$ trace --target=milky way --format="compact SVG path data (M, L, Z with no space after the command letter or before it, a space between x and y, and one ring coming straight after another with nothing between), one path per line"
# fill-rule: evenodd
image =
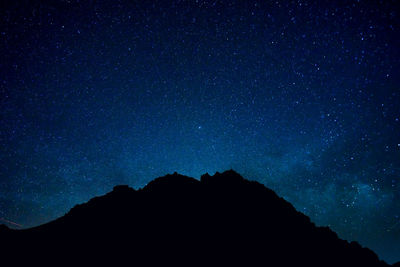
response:
M28 227L40 224L61 216L76 204L110 191L115 184L128 184L136 188L143 186L152 179L175 171L198 178L205 172L213 173L233 168L246 178L260 181L277 192L319 225L328 225L344 239L355 240L377 252L382 259L392 262L400 260L400 56L399 5L393 1L347 1L343 4L332 1L72 1L3 1L0 10L0 211L1 223L13 222Z

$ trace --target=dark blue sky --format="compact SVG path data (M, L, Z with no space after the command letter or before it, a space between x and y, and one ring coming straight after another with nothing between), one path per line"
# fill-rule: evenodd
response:
M344 239L355 240L377 252L380 257L390 262L400 261L400 59L399 4L394 1L293 1L71 1L1 1L0 13L0 217L29 227L46 222L62 215L74 205L109 191L115 184L127 184L139 188L152 179L175 171L198 178L203 174L233 168L249 179L257 180L276 191L319 225L328 225Z

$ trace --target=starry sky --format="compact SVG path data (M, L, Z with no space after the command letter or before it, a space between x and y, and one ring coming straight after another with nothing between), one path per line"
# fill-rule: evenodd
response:
M44 223L63 215L73 206L110 191L116 184L128 184L136 188L141 187L154 178L174 171L197 178L204 174L233 168L247 178L261 182L274 190L319 225L328 225L344 239L355 240L377 252L381 258L391 263L400 260L400 40L399 2L390 0L362 1L222 1L200 0L104 1L84 0L44 1L7 1L0 3L0 222L13 227L29 227Z

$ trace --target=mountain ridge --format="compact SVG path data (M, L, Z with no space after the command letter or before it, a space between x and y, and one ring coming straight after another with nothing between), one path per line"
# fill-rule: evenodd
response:
M378 258L374 252L367 248L363 248L356 242L348 242L339 238L329 227L318 227L305 215L295 209L292 204L277 195L274 191L255 181L246 180L232 169L215 175L203 174L199 180L175 173L154 179L142 188L136 190L126 185L115 186L111 192L74 207L63 216L51 222L25 230L11 230L0 226L0 236L7 245L0 248L7 255L15 255L17 250L30 255L35 259L43 261L47 256L65 258L66 253L72 260L78 255L95 262L97 253L104 250L112 256L133 248L137 253L128 252L117 258L123 262L128 259L127 255L137 255L138 261L151 250L153 255L164 255L164 259L174 260L193 259L203 263L210 262L228 264L240 263L251 266L270 264L274 266L292 266L296 264L305 264L309 266L390 266ZM160 263L157 259L153 259L155 264ZM196 253L202 251L202 258ZM52 252L43 255L43 251ZM83 250L86 254L80 255Z

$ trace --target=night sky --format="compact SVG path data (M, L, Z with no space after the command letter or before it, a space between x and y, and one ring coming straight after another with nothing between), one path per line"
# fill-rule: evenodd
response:
M246 178L259 181L277 192L319 225L328 225L344 239L355 240L377 252L381 258L391 263L400 260L400 36L399 3L394 1L286 1L79 1L1 1L0 10L0 213L1 223L18 228L13 222L29 227L44 223L63 215L73 206L110 191L115 184L127 184L138 189L154 178L176 171L197 178L207 172L211 174L233 168Z

